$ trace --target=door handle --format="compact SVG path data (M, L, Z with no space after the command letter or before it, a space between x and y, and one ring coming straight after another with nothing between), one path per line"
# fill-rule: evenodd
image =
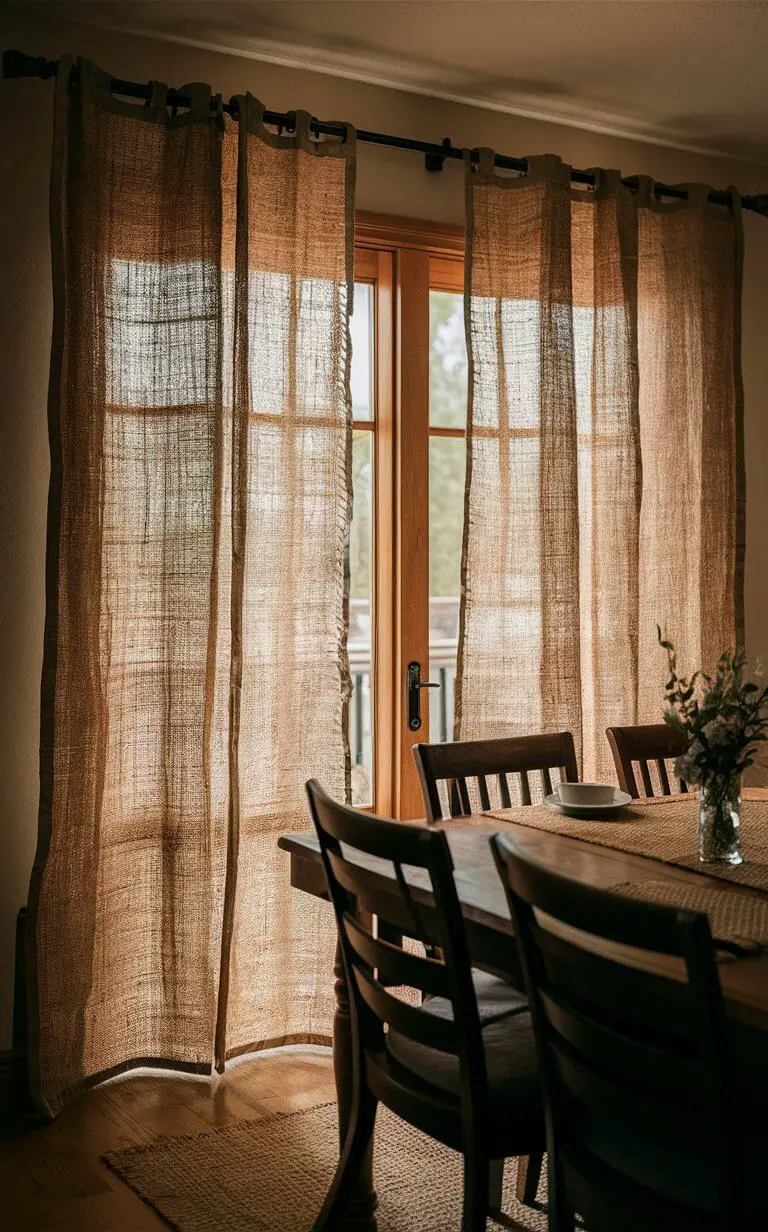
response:
M421 728L422 722L420 710L420 690L430 688L440 688L439 682L421 681L421 664L417 661L412 661L408 664L407 673L407 690L408 726L411 731L417 731Z

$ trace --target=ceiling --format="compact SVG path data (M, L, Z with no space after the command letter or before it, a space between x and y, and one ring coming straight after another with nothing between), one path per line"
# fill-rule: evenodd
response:
M438 97L687 149L730 155L768 165L768 110L764 85L768 60L768 3L764 0L577 0L226 0L24 0L24 9L39 9L75 20L389 86Z

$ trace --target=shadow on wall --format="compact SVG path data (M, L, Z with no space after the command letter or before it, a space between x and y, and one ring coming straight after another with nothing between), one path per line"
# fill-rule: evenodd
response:
M0 297L0 657L0 795L0 989L12 989L16 914L26 900L28 876L34 853L38 799L39 694L44 612L45 521L48 482L47 393L51 314L48 197L52 96L38 81L0 83L0 160L5 188L0 192L0 268L3 272L3 293ZM11 996L0 997L0 1050L11 1046Z

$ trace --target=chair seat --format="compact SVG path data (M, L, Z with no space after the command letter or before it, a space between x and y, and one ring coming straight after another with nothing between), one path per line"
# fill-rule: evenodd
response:
M487 994L482 1013L486 1015L482 1028L489 1088L489 1099L492 1118L499 1128L506 1127L508 1120L513 1120L517 1132L524 1130L527 1138L535 1138L539 1131L543 1143L544 1133L542 1097L531 1017L525 997L507 985L506 1002L509 1008L503 1013L500 1009L504 996L497 980L490 984L481 978L480 987ZM458 1059L409 1039L390 1029L387 1038L388 1050L396 1061L422 1080L457 1097L462 1094ZM452 1018L451 1005L446 999L435 997L425 1002L421 1011L445 1018Z
M503 1016L528 1008L527 996L506 981L480 970L472 969L472 975L481 1025L485 1026ZM442 998L428 996L423 1000L430 1003L430 1012L435 1016L450 1019L452 1015L450 1003Z
M504 980L482 971L473 969L472 975L477 999L479 1016L482 1026L486 1025L505 1015L529 1008L526 995ZM450 1006L445 1002L445 1011L441 1014L433 1008L431 1012L450 1017Z

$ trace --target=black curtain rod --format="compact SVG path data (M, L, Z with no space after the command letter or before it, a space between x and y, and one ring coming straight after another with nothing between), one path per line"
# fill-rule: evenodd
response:
M357 130L357 139L362 142L424 154L427 171L440 172L446 159L461 160L466 151L453 146L449 138L438 144L365 130ZM7 79L33 77L47 79L57 75L59 61L32 56L13 50L3 52L3 77ZM112 94L149 101L152 87L147 83L132 82L112 77L110 87ZM291 132L295 125L295 113L264 110L264 123ZM310 130L315 136L346 137L346 127L341 124L329 124L311 118ZM742 208L768 217L768 193L740 197ZM526 173L528 168L527 159L497 154L494 158L494 165L500 168ZM687 191L678 187L655 182L654 189L657 196L675 199L687 199ZM191 105L191 99L178 90L169 88L166 102L172 106L183 107ZM572 182L594 187L595 179L593 172L571 169ZM724 191L711 191L708 198L712 202L726 205L730 203L730 196ZM638 190L638 176L624 177L620 182L631 190ZM233 100L223 104L223 111L237 118L237 103ZM70 81L77 82L79 76L77 68L73 67ZM472 159L479 152L475 149L469 152Z

